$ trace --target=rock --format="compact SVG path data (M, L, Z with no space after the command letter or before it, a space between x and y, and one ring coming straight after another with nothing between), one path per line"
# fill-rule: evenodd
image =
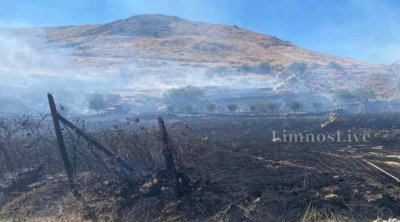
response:
M400 220L399 220L395 218L390 218L387 220L379 218L373 221L374 222L400 222Z
M370 195L365 195L365 197L368 203L371 203L382 200L383 199L383 195L381 194L368 194Z
M174 191L173 189L169 187L164 187L164 185L161 189L162 194L166 196L172 196L174 195Z
M340 197L338 195L334 194L328 194L324 196L324 200L331 202L338 203L342 202L341 201Z
M150 181L146 182L139 188L139 192L144 195L149 196L156 196L161 194L161 191L162 185L158 179L151 179Z
M332 127L340 125L342 122L343 124L344 119L343 117L336 113L330 113L326 121L322 122L320 126L322 127L320 128Z

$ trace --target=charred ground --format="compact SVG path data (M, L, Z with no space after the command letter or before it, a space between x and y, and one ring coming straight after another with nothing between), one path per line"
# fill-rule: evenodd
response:
M400 217L400 188L397 182L368 164L372 163L396 177L400 177L399 164L400 153L398 148L400 115L396 114L367 115L346 116L345 121L328 129L319 127L325 117L305 115L277 116L258 116L248 117L228 115L223 118L210 116L172 120L167 124L174 144L177 167L191 179L192 191L180 198L172 196L169 183L161 183L163 187L160 192L152 193L147 189L159 183L147 183L155 180L164 181L166 177L159 173L161 159L149 161L144 153L156 147L157 132L151 130L151 124L137 123L139 128L148 126L147 134L132 134L121 124L114 124L113 130L102 130L92 135L108 146L126 155L142 155L140 159L145 166L154 166L148 171L153 172L143 183L128 187L122 183L113 183L111 177L104 177L106 173L87 166L78 168L76 173L78 180L77 187L82 196L74 197L66 185L67 181L62 169L56 170L52 162L46 163L41 177L34 183L29 183L21 190L17 188L7 192L3 189L5 196L2 204L0 217L4 220L16 220L29 218L33 220L80 220L141 221L146 220L167 221L239 221L243 220L256 221L318 221L332 219L339 221L369 221L378 218ZM271 130L284 130L296 132L333 132L338 129L359 132L369 131L372 136L370 143L280 143L271 141Z

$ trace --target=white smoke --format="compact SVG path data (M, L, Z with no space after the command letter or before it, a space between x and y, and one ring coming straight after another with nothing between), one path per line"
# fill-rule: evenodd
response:
M72 111L82 111L82 106L85 106L86 95L100 89L109 89L118 86L122 81L110 81L99 76L95 77L87 74L92 71L84 67L76 64L70 59L73 52L64 49L47 47L44 36L39 33L24 35L19 34L17 35L10 32L4 32L0 34L0 80L0 112L21 112L33 110L37 110L42 112L47 111L46 93L50 92L54 93L59 102L68 104Z
M148 65L136 64L134 60L129 64L122 64L105 69L98 67L93 62L90 68L86 63L79 64L74 60L76 52L71 49L56 47L48 43L44 32L37 31L38 29L20 29L11 31L0 31L0 105L0 112L22 112L32 110L37 110L41 112L48 112L46 95L49 91L54 94L56 101L69 108L70 112L81 113L87 111L87 95L100 91L125 91L151 97L160 97L166 89L190 85L202 87L215 86L230 88L243 88L274 87L280 83L267 78L253 77L246 75L218 76L213 77L207 74L207 67L189 66L182 66L178 63L169 62L168 67L169 72L164 72L160 69L155 69L150 66L158 61L148 61Z

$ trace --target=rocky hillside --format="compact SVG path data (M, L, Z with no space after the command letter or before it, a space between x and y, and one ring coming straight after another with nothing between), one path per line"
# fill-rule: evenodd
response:
M373 88L378 98L393 99L398 98L398 65L388 66L367 63L304 49L273 36L258 33L235 26L221 25L190 21L176 17L160 15L138 15L129 18L104 24L47 28L32 28L8 30L1 30L9 34L24 36L35 33L43 37L46 47L65 51L69 60L76 64L91 68L99 75L107 75L122 74L127 77L138 75L166 75L167 79L176 77L180 78L188 74L205 75L209 81L216 77L220 81L226 81L229 86L229 81L237 77L254 80L261 83L271 80L277 89L327 94L337 88Z

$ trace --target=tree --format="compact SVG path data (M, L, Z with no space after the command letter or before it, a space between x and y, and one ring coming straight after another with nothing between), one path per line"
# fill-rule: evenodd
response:
M204 92L201 88L193 86L184 86L186 87L176 88L170 89L165 92L163 96L163 100L168 104L175 104L175 105L187 102L191 102L192 103L201 100L201 98L204 94Z
M88 107L93 110L97 112L98 114L101 111L106 109L107 107L106 102L103 95L98 93L93 94L89 95L89 103Z
M253 65L245 64L239 67L239 71L248 73L249 72L259 74L268 74L272 72L273 70L272 66L268 63L266 62L262 62L257 65Z
M122 97L118 94L108 94L105 99L107 104L110 105L115 105L119 103Z
M290 71L297 74L304 74L307 70L307 64L303 63L299 63L297 62L292 64L287 68L289 68L289 72Z
M287 107L291 110L295 112L299 111L300 109L300 103L295 101L291 101L287 103Z
M249 104L249 109L253 112L265 112L269 111L271 112L275 111L276 107L276 106L273 102L266 100L268 101L259 100L257 100Z
M258 67L258 71L257 73L261 74L265 74L273 72L272 71L272 67L268 64L269 63L263 62L259 64Z
M234 112L238 109L238 105L234 104L231 104L227 105L227 107L230 112Z
M239 68L240 71L243 72L252 72L254 71L254 67L253 67L248 64L244 64L243 66L242 64Z
M257 108L256 104L250 104L249 107L250 111L254 112L258 109Z
M206 106L206 110L209 112L215 112L216 108L216 105L214 104L209 104Z

